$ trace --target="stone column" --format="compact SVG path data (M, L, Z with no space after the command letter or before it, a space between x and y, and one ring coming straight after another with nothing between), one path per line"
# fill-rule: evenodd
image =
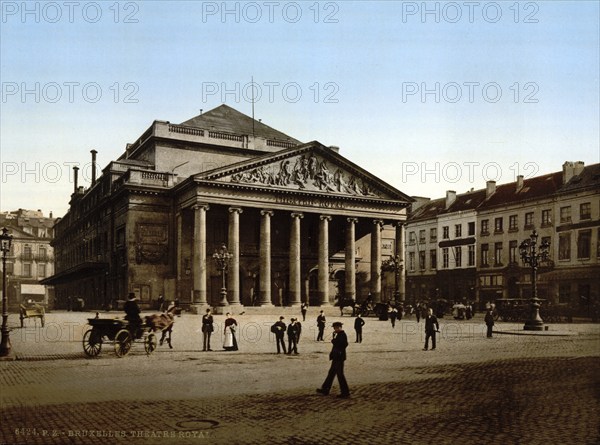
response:
M178 281L182 279L184 274L182 260L182 240L183 236L182 217L181 210L176 215L176 237L177 241L176 254L176 276ZM181 295L179 295L179 289L177 289L177 293L179 298L181 298Z
M301 245L300 241L301 235L301 229L300 221L303 217L303 213L291 213L290 242L289 270L290 272L289 282L290 300L290 306L300 306L301 302Z
M261 210L260 243L260 250L259 269L260 273L259 294L259 303L261 307L272 306L271 295L271 230L270 219L274 212L270 210Z
M397 300L404 304L405 298L405 269L404 271L405 254L404 250L405 232L404 224L401 222L396 222L395 245L395 254L397 259L399 259L399 269L397 273L398 274L397 287L395 290L397 296Z
M208 306L207 301L207 274L206 251L206 212L210 207L207 205L196 205L192 207L194 211L194 225L193 248L193 300L191 310L196 313L200 313Z
M358 221L357 218L347 218L346 233L345 258L345 297L348 299L356 299L356 258L355 251L356 253L355 240L355 225Z
M232 255L228 267L228 301L231 306L241 306L240 301L240 281L239 277L240 253L239 228L239 219L243 209L234 207L229 207L229 214L228 237L228 252ZM239 308L231 308L233 311Z
M329 298L329 260L328 231L329 221L331 220L331 216L325 215L320 215L319 234L319 243L318 266L318 294L321 307L322 306L330 305Z
M374 303L381 302L381 233L383 224L383 220L373 220L373 224L371 236L371 265L370 290Z

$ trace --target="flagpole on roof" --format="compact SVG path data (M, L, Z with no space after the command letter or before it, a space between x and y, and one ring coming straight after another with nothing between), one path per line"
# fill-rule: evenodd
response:
M253 139L255 136L255 127L254 108L254 88L253 75L251 78L252 98L251 102L252 104L252 121Z

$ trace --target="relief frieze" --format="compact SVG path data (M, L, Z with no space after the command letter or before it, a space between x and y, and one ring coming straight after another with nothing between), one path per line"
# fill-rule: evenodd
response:
M278 163L261 166L233 174L230 178L230 182L278 186L300 190L320 191L358 196L381 196L367 182L347 172L336 166L330 166L326 160L312 154L297 156L293 158L284 159Z

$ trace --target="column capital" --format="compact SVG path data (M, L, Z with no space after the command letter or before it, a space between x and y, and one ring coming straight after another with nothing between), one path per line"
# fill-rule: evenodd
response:
M401 227L405 225L406 225L406 221L396 221L392 222L392 224L394 227Z
M243 209L239 207L229 207L228 209L229 213L234 213L236 212L240 214L243 213Z
M191 208L194 210L198 210L203 209L206 211L209 210L210 207L209 204L196 203L198 204L194 204Z
M304 216L304 214L300 212L291 212L290 214L291 218L298 218L302 219Z
M321 215L319 216L320 220L324 220L331 221L332 217L331 215Z
M261 210L260 213L263 216L273 216L274 212L273 210Z
M384 224L384 221L380 219L374 219L373 222L374 225L379 225L381 228Z
M348 223L352 223L356 224L358 222L358 218L354 217L350 217L346 218L346 219Z

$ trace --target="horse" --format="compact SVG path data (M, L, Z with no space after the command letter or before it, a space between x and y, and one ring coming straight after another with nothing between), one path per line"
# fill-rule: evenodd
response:
M159 314L152 314L145 317L146 325L154 332L161 330L162 334L159 343L162 346L168 332L167 344L168 343L170 349L173 349L171 341L172 329L175 319L175 314L176 306L172 305L167 311Z
M352 308L352 316L354 316L356 311L356 303L354 299L350 298L336 296L335 299L339 301L335 304L339 306L340 310L340 316L343 316L343 310L346 306Z

